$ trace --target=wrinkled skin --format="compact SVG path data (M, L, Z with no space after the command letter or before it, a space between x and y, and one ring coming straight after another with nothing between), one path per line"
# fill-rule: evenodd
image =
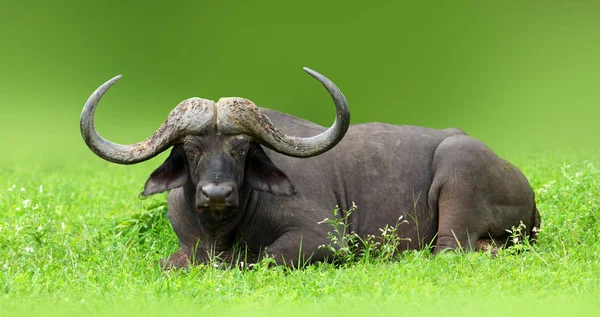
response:
M508 238L506 230L523 223L534 239L540 220L532 190L526 178L517 168L495 155L488 147L457 129L436 130L418 127L369 123L351 126L342 141L328 152L311 158L294 158L277 153L252 142L246 135L223 135L216 130L202 135L185 137L183 143L174 146L169 157L148 179L143 195L170 190L168 197L169 217L180 242L180 249L161 263L167 267L182 267L207 261L210 254L219 254L227 259L232 254L234 245L247 247L246 261L253 262L268 253L279 264L292 266L330 259L331 254L319 245L328 244L329 223L318 223L331 216L331 210L338 206L343 210L349 209L354 202L359 209L350 215L350 229L363 238L369 235L381 236L380 228L396 225L400 216L409 222L398 226L397 233L403 240L398 250L419 249L432 246L434 254L447 249L475 250L492 239L504 243ZM323 127L295 117L266 109L261 109L274 123L289 135L310 136L324 131Z

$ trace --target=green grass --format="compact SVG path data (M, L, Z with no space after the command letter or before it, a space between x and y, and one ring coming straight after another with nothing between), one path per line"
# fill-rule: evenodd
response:
M0 312L2 316L33 314L129 315L133 312L146 315L215 315L236 316L249 314L278 316L311 314L326 315L418 315L427 314L445 316L480 315L505 316L514 314L575 315L596 309L600 292L600 156L590 153L562 155L555 153L512 158L525 173L535 190L542 217L542 231L537 245L530 251L518 254L508 251L501 252L495 259L486 253L447 253L434 257L426 252L412 252L401 255L397 261L386 263L355 263L338 269L328 265L293 271L262 268L250 271L222 270L206 267L164 273L157 264L158 260L176 250L177 240L165 216L165 194L142 200L138 195L147 176L159 160L134 166L119 166L95 159L60 163L45 162L28 167L24 164L6 164L0 173Z

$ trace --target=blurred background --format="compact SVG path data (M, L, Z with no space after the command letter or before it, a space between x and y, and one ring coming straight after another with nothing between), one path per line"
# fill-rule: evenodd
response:
M499 154L507 157L544 151L600 149L600 75L600 3L592 1L519 1L496 3L489 1L221 1L59 1L3 2L0 14L0 135L1 160L18 162L49 160L101 160L88 150L79 134L79 117L83 104L96 87L119 73L124 77L105 95L97 111L96 126L104 137L120 143L134 143L150 136L178 102L193 96L214 99L227 96L246 97L261 106L283 111L327 126L333 121L334 107L325 90L301 69L305 65L327 76L341 88L349 101L353 123L375 121L440 128L459 127L486 143Z

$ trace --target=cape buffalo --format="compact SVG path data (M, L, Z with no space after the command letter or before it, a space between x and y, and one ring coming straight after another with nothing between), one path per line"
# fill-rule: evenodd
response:
M380 228L396 224L401 216L409 222L397 228L397 235L403 239L397 251L433 247L434 254L446 249L474 250L483 241L492 239L504 243L510 238L507 230L524 224L533 239L541 222L529 182L517 168L494 154L487 146L458 129L436 129L375 123L349 125L350 116L346 100L335 84L317 72L304 68L308 73L324 85L333 99L337 112L334 124L328 129L294 116L259 107L243 98L223 98L216 102L199 98L190 98L180 103L151 137L137 144L123 145L104 140L94 129L94 113L100 98L121 76L116 77L103 84L90 96L82 111L80 125L83 138L91 150L103 159L120 164L133 164L147 160L172 147L169 157L148 177L142 196L168 191L168 215L180 242L179 250L161 262L168 267L184 267L192 263L204 263L210 259L209 254L231 254L235 244L246 247L250 261L256 261L266 254L274 258L277 264L295 266L300 263L331 260L331 250L318 246L329 243L330 224L320 222L330 216L333 209L347 210L355 203L359 210L348 217L347 229L360 237L381 236Z

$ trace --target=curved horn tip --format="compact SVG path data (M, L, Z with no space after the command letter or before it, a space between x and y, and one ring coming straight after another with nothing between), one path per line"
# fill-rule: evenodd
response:
M323 75L318 72L306 67L303 67L304 70L310 75L314 78L321 82L322 84L327 85L327 83L333 84L327 77Z
M96 89L95 93L97 94L99 93L101 97L114 83L120 79L121 79L122 75L121 76L120 74L116 76L107 81L99 87ZM91 95L94 96L94 95L95 94Z
M102 93L102 94L111 87L114 83L120 79L121 79L122 75L120 75L120 74L116 76L107 81L99 87L97 88L96 92L101 91Z
M120 74L116 76L109 80L109 82L114 82L122 78L122 75Z
M307 67L303 67L303 70L309 74L314 77L321 76L322 76L321 74Z

